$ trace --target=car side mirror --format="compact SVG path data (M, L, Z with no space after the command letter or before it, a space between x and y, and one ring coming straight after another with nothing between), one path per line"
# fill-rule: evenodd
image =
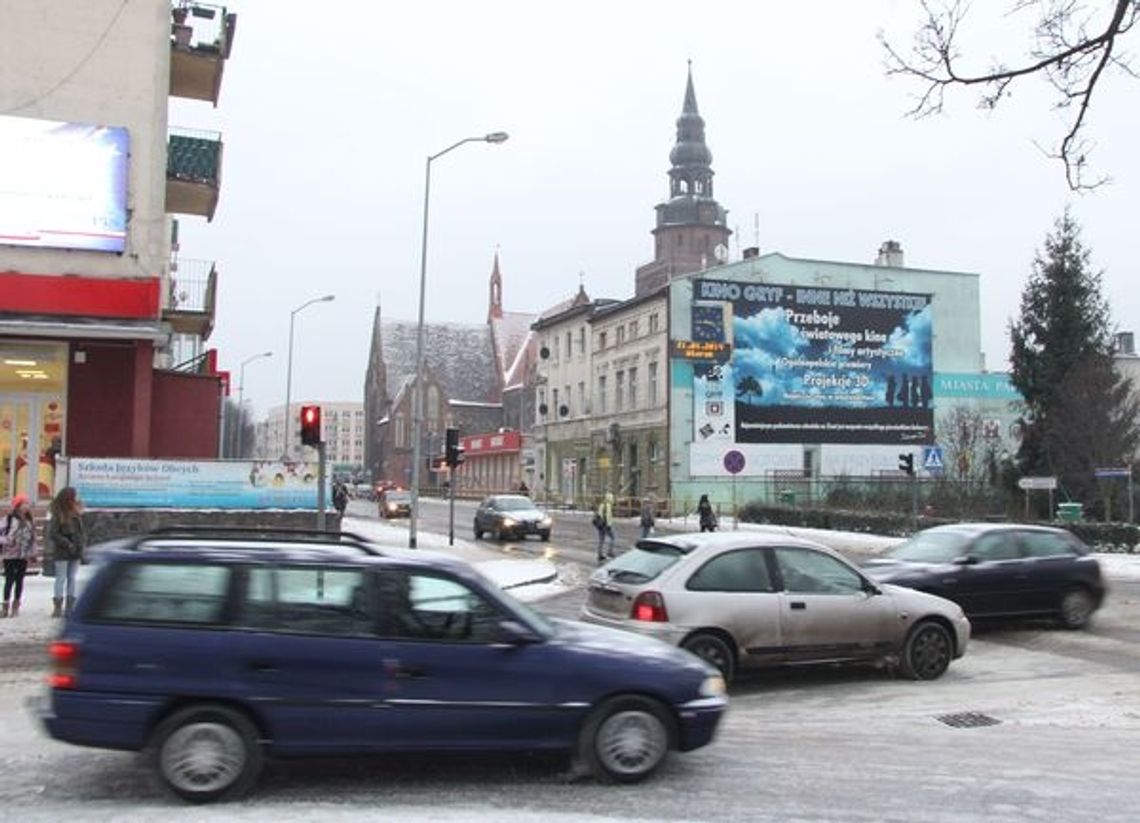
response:
M503 620L498 623L495 641L497 645L521 646L541 642L542 638L533 631L518 621L512 620Z
M863 587L863 591L869 596L875 596L882 595L883 593L882 589L869 580L864 580Z
M955 558L953 562L956 565L964 566L975 565L979 563L979 559L977 557L970 555L966 555Z

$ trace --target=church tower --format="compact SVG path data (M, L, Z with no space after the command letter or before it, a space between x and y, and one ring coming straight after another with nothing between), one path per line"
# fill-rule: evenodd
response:
M712 154L705 142L704 121L698 111L690 64L682 112L676 123L677 133L676 142L670 153L671 168L668 173L670 186L669 199L656 205L655 260L636 269L636 296L650 293L666 285L672 277L701 270L718 264L720 255L726 252L731 230L727 228L727 211L718 204L713 195Z
M496 250L494 258L493 269L490 278L489 287L488 322L503 317L502 300L502 280L499 263L498 253Z

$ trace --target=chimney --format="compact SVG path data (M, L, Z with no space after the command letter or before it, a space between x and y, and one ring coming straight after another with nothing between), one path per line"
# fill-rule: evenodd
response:
M1116 352L1121 355L1133 356L1136 354L1135 349L1134 336L1134 332L1120 332L1115 335L1116 348Z
M759 255L759 248L755 246L743 249L742 255L742 259L746 260L748 259L757 258Z
M904 261L903 252L900 242L893 240L886 240L881 244L875 263L876 266L890 267L900 268L904 267Z

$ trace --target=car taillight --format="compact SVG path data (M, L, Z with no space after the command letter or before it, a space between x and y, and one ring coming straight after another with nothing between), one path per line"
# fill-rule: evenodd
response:
M49 651L52 662L52 671L48 679L49 684L52 688L61 689L73 689L76 684L76 674L79 652L79 645L73 642L65 641L58 641L50 644Z
M668 622L668 616L663 597L659 592L642 592L634 601L631 613L631 619L652 622Z

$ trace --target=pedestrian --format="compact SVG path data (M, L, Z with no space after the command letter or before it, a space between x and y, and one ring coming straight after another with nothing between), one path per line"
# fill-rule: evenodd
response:
M712 532L716 531L717 525L717 518L707 494L702 494L699 500L697 508L697 512L699 516L700 532Z
M20 611L24 580L29 561L35 554L35 527L29 499L25 494L18 494L11 500L11 508L0 531L0 555L3 559L4 582L2 607L0 607L0 617L17 617Z
M612 493L607 492L595 513L593 521L598 533L597 560L600 562L607 558L611 558L615 556L614 550L615 536L613 529L613 520L614 498ZM608 549L604 551L603 547L608 537Z
M348 498L348 489L346 484L340 480L334 481L332 493L332 500L334 507L340 516L343 517L347 506Z
M646 539L652 534L655 524L655 507L652 495L643 498L640 516L641 539Z
M45 558L49 554L54 564L55 575L52 618L70 615L74 607L76 594L76 579L86 544L86 535L81 516L82 506L74 487L67 486L58 492L49 507L49 518L45 538Z

